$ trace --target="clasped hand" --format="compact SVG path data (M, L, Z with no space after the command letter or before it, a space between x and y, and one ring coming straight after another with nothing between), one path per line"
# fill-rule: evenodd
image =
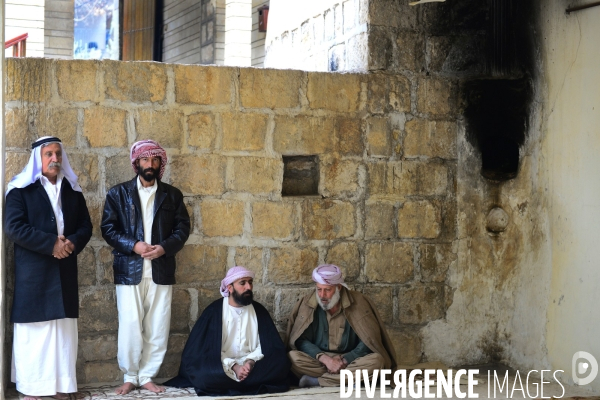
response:
M139 241L134 245L133 251L137 254L146 259L152 260L161 256L165 254L165 251L162 246L158 245L150 245L147 243Z
M52 253L53 256L58 259L63 259L67 257L75 251L75 245L68 239L63 235L57 237L54 245Z
M251 360L246 360L244 364L242 365L237 364L233 365L232 369L233 369L237 377L240 381L242 381L247 378L250 373L254 367L255 363L255 361Z
M318 361L322 363L327 369L328 373L335 374L339 374L340 370L345 368L348 364L342 355L336 355L333 357L328 356L327 354L324 354L319 357Z

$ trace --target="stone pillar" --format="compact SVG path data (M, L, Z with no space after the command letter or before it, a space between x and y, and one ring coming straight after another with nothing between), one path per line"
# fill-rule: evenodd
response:
M252 0L226 0L225 31L225 57L224 64L234 66L251 66L251 43L252 21Z
M7 324L7 310L5 294L6 267L6 243L3 226L4 222L4 203L5 199L4 195L5 181L5 157L6 153L5 134L5 121L4 114L5 106L4 102L5 74L5 55L3 50L0 54L0 88L0 105L2 112L0 112L0 147L2 156L0 163L0 187L2 191L0 198L0 224L2 224L2 233L0 233L0 399L6 399L5 392L6 384L5 379L6 375L4 367L11 364L6 362L4 348L6 324ZM0 0L0 42L5 43L5 0Z

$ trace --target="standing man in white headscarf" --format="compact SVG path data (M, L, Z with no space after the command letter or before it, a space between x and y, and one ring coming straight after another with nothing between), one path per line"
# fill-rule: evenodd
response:
M114 248L113 272L115 281L119 322L117 356L120 369L124 372L124 384L115 390L117 394L126 394L138 386L156 393L166 390L152 381L157 374L166 353L170 327L172 286L175 282L175 254L182 249L189 236L190 221L181 191L161 181L168 160L166 151L154 140L142 140L133 144L130 153L131 166L136 173L135 178L112 187L107 193L101 225L102 234L107 243Z
M5 232L14 243L15 261L15 285L11 319L14 324L13 354L11 375L18 391L24 394L26 400L38 399L42 396L53 396L58 399L69 398L68 393L77 392L76 367L78 340L77 322L79 307L77 273L77 256L87 244L92 234L92 225L84 197L60 140L55 137L43 137L32 144L32 152L28 163L21 173L10 181L6 195Z
M322 386L340 386L340 370L368 370L371 374L376 369L394 369L396 365L394 348L383 323L370 299L358 292L349 290L344 281L341 270L336 265L326 264L313 269L312 278L316 285L316 292L307 295L296 304L288 322L287 338L286 343L290 350L289 355L292 365L291 370L300 380L299 387Z

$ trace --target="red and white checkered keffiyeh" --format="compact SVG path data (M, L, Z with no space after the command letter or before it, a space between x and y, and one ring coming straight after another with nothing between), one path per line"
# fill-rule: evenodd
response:
M158 179L162 179L163 174L168 160L166 152L158 143L152 140L143 140L137 142L132 145L130 153L130 158L133 169L137 174L136 160L146 157L161 157L161 164Z

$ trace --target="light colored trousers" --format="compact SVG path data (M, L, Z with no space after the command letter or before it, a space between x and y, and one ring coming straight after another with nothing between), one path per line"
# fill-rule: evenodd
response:
M327 386L331 387L340 385L340 374L331 374L327 372L327 368L316 359L301 351L293 350L288 353L292 365L291 370L299 378L303 375L307 375L313 377L318 377L319 384L323 387ZM384 359L379 353L372 353L365 356L357 358L344 369L354 372L358 369L365 369L369 371L370 377L375 369L382 369L384 366ZM338 353L324 352L330 356L334 357Z
M157 375L167 350L170 326L172 290L172 285L158 285L153 282L151 277L147 278L144 277L139 285L116 285L117 304L119 324L118 331L118 352L117 356L120 369L124 372L124 382L129 382L139 387L151 381Z
M76 366L78 339L77 319L66 318L41 322L27 323L14 323L14 332L11 380L16 383L17 391L30 396L55 396L58 392L65 393L77 392Z

